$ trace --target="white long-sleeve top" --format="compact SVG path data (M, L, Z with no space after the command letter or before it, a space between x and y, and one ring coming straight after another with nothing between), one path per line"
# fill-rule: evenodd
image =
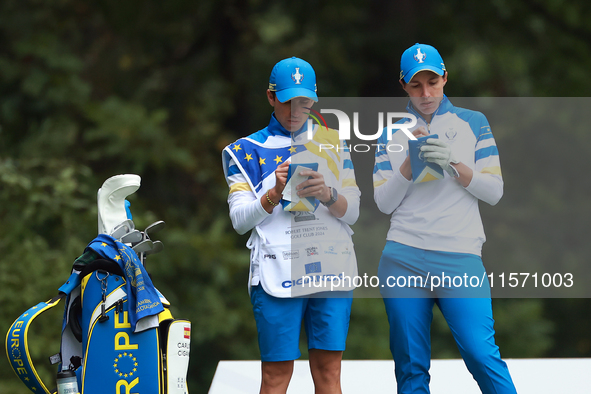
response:
M408 149L408 137L401 131L394 132L391 141L387 141L386 129L380 138L376 152L373 178L374 182L374 199L379 209L386 214L392 214L387 239L422 249L476 254L481 255L482 244L486 241L478 206L478 199L494 205L499 201L503 193L503 183L498 152L488 121L482 113L455 107L444 97L428 125L409 103L407 110L418 118L417 124L411 131L422 126L431 134L437 134L439 138L449 144L455 157L473 170L473 177L469 185L465 188L445 172L443 179L414 184L412 180L407 180L400 172L400 167L406 157ZM391 149L395 144L402 145L402 149L398 146Z
M309 140L304 133L288 133L273 117L268 127L248 137L240 139L224 149L223 156L224 173L229 187L228 203L233 227L240 235L252 230L247 246L251 249L251 272L250 285L262 284L268 293L280 297L290 296L290 288L298 284L285 278L284 265L295 264L296 260L317 260L322 262L314 267L322 267L321 271L310 271L309 265L318 261L303 262L306 274L319 273L327 274L330 262L323 262L324 257L314 257L326 254L333 254L341 248L342 261L347 260L343 269L349 273L353 267L356 275L356 264L349 225L355 223L358 217L360 192L356 184L353 165L346 145L336 139L339 149L318 149L319 143L326 142L326 138L333 140L339 134L333 130L314 131L314 140ZM275 186L275 168L289 158L295 164L316 163L328 186L334 187L347 201L347 210L343 217L335 218L324 205L318 205L314 212L289 212L281 206L275 207L271 214L265 211L261 203L261 197L271 188Z

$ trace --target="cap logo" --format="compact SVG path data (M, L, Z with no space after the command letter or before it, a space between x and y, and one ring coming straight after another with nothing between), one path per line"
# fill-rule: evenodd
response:
M413 56L415 60L419 63L423 63L426 57L426 54L421 52L421 48L417 48L417 53Z
M294 82L295 80L295 84L300 84L304 77L304 74L301 74L299 71L299 67L296 67L295 69L295 73L292 73L291 77Z

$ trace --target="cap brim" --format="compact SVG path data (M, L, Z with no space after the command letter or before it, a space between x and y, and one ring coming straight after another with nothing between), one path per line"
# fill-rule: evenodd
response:
M444 75L444 71L440 68L428 65L421 65L410 70L403 78L406 83L409 83L416 74L422 71L423 71L427 70L435 73L438 75L442 76Z
M280 102L284 103L294 98L299 97L304 97L309 98L317 102L318 98L316 92L306 88L290 88L275 92L277 97Z

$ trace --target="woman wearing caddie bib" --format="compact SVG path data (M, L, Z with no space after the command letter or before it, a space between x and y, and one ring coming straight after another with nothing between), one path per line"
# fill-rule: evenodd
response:
M353 165L345 143L338 140L338 131L316 126L308 136L307 118L312 106L317 99L315 72L310 64L301 59L293 57L281 61L275 65L270 76L267 98L274 111L268 126L227 146L223 152L224 173L230 189L228 199L232 224L239 235L251 231L247 247L251 250L249 288L257 328L262 364L261 394L286 393L293 370L294 360L300 357L299 342L302 320L307 334L311 373L317 393L341 393L340 382L341 359L347 336L352 299L351 288L341 287L333 290L332 286L334 277L358 275L350 227L358 218L360 193L355 181Z

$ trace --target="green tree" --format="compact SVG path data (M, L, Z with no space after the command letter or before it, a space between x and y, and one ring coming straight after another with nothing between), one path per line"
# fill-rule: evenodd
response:
M255 326L246 289L248 262L245 237L235 234L228 219L227 188L221 172L220 153L223 146L266 125L271 111L264 97L269 70L280 59L296 55L309 60L317 70L320 96L402 97L397 79L400 53L415 42L431 43L442 51L450 74L449 97L500 96L587 96L591 84L586 77L591 61L589 16L591 5L581 0L565 4L556 0L470 2L465 0L419 1L304 0L300 2L248 0L155 1L5 0L0 3L0 296L0 327L6 328L27 308L52 296L69 275L72 262L96 234L96 191L107 177L132 172L142 176L142 187L129 199L138 229L160 218L168 223L161 236L166 250L147 261L155 285L171 300L173 315L193 321L189 385L194 392L207 391L219 359L258 359ZM488 240L484 250L486 262L584 264L589 251L584 238L590 214L587 201L591 187L582 173L581 158L588 156L588 136L582 122L552 131L526 125L513 134L497 119L492 126L501 151L506 194L498 207L482 209ZM494 299L497 335L504 357L582 357L591 355L586 333L588 300ZM347 358L389 358L386 319L380 299L355 299ZM59 314L44 319L33 333L32 354L41 360L59 348L58 333L44 328L61 326ZM376 266L379 252L364 249L365 241L384 237L388 218L377 224L360 219L353 241ZM457 357L457 351L439 314L433 325L433 357ZM27 392L0 357L0 387L4 393ZM370 176L358 173L366 209L373 210ZM46 365L40 371L50 381L56 372Z

